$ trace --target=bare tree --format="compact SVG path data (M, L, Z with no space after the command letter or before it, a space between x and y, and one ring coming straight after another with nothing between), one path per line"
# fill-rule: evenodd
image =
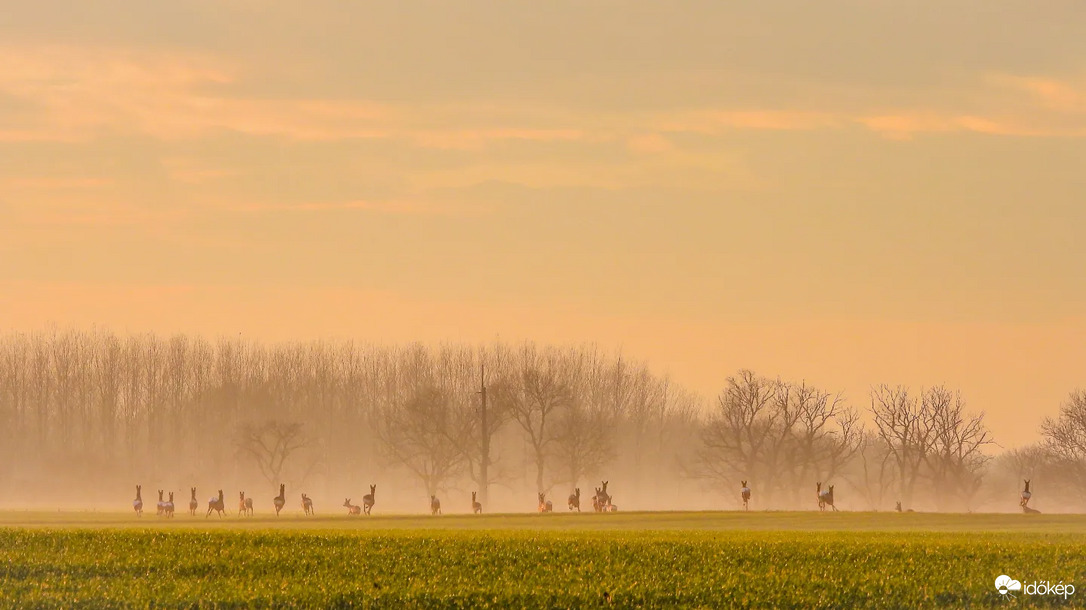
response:
M880 438L893 457L901 502L911 506L917 482L926 477L939 492L933 498L942 509L948 502L959 501L968 507L980 488L985 464L989 458L983 451L993 442L983 422L983 413L967 414L961 395L940 385L921 391L918 399L903 386L891 387L884 385L872 390L872 411Z
M258 424L247 423L239 427L236 443L238 453L250 457L257 465L261 473L272 487L284 481L284 474L288 460L298 452L313 445L313 439L306 435L303 423L271 420ZM305 470L294 484L301 484L315 467L315 462L310 459Z
M965 404L959 392L952 392L941 385L929 389L923 396L925 425L930 431L931 444L925 458L928 475L940 493L935 494L936 503L942 508L955 498L969 508L981 485L985 465L991 458L983 452L993 441L983 422L983 413L972 414L965 411Z
M893 455L875 431L865 431L860 438L859 446L857 452L857 466L855 475L852 479L853 485L864 497L869 509L876 510L887 505L888 496L895 484Z
M404 466L422 481L429 495L435 495L446 488L450 480L460 473L465 461L465 455L462 449L467 436L464 430L459 428L454 406L449 396L439 388L423 387L402 405L386 408L379 429L385 450L394 462Z
M763 482L772 480L774 473L766 458L766 446L773 444L770 438L781 415L773 410L778 383L748 370L741 370L739 374L728 378L726 387L717 399L718 407L705 426L702 433L702 449L697 453L695 475L728 484L741 477Z
M549 490L545 485L545 470L550 446L555 440L554 421L561 410L569 406L573 399L573 389L571 384L572 368L567 358L555 350L548 350L541 355L532 345L526 345L516 366L516 370L497 385L495 395L502 406L521 427L531 445L533 461L536 469L536 487L541 493Z
M586 475L597 473L601 468L615 457L614 441L612 432L615 424L615 414L606 409L585 404L578 400L573 400L561 413L555 424L554 448L555 460L564 476L563 480L575 488Z
M1065 480L1073 486L1080 496L1086 495L1086 391L1078 390L1071 393L1066 401L1061 405L1057 418L1048 417L1043 420L1041 428L1046 450L1051 454L1053 460L1061 466Z
M905 386L891 387L887 385L880 385L871 391L871 410L878 435L891 455L895 466L895 478L898 483L900 501L907 505L911 505L916 484L920 477L924 459L931 445L931 432L925 425L921 402L911 395Z

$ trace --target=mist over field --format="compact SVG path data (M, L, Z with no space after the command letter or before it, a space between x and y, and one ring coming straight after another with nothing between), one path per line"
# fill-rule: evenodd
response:
M256 513L271 513L280 482L286 485L286 511L301 512L301 493L312 497L317 514L346 514L345 499L357 506L376 484L374 513L425 513L436 495L444 513L471 512L473 490L487 513L538 511L538 492L544 492L556 511L567 511L568 496L579 486L581 511L591 511L598 487L607 480L609 503L618 510L740 510L742 480L752 489L751 510L817 510L816 483L834 487L833 506L845 510L913 510L1018 512L1023 479L1033 479L1032 508L1050 512L1083 510L1083 393L1071 394L1060 417L1045 420L1041 444L1005 452L961 394L952 388L873 385L867 401L857 404L808 381L783 380L743 369L723 378L718 396L700 397L632 358L591 345L561 347L533 344L379 346L347 342L267 344L240 339L53 330L0 336L0 417L4 423L0 483L12 492L0 497L0 508L129 511L139 483L146 510L154 510L158 491L173 492L178 512L186 512L193 486L201 515L222 488L227 514L238 514L239 491L253 499Z

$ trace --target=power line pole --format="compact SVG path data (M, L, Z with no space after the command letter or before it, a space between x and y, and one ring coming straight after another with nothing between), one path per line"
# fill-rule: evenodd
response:
M480 475L480 502L485 505L487 504L489 478L488 480L489 450L490 438L489 434L488 423L487 389L485 383L485 363L480 363L480 389L481 401L480 428L482 436L481 441L481 457L479 473Z

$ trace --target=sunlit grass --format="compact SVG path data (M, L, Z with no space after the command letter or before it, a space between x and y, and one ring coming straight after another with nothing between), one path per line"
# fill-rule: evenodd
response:
M1072 516L887 514L883 513L705 513L447 516L434 518L417 516L227 519L181 516L171 520L117 514L0 512L0 591L7 606L199 606L554 607L593 606L608 600L621 606L734 607L971 607L1003 604L993 585L996 576L1081 583L1086 596L1086 518ZM1056 598L1019 598L1019 603L1056 603Z

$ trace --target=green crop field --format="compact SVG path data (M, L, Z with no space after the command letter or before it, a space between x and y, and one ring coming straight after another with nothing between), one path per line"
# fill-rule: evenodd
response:
M0 604L7 607L423 607L684 607L852 608L1081 606L1086 590L1086 517L1063 515L955 515L875 513L653 513L445 516L203 518L180 515L171 520L125 514L11 512L0 513ZM1027 584L1036 581L1082 585L1083 591L1067 596L1018 593L1006 600L993 586L1001 573Z

